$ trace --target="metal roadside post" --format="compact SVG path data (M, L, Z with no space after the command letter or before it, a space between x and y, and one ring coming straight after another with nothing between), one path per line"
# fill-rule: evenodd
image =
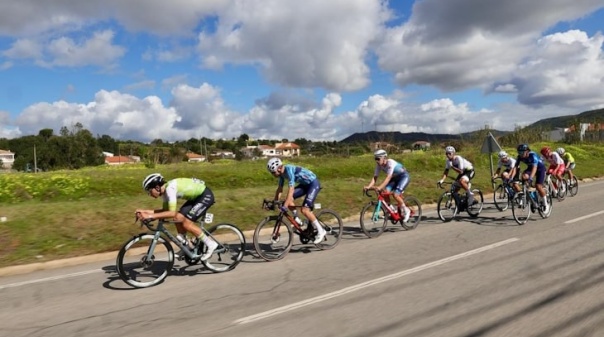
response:
M484 141L481 148L481 153L485 153L489 155L491 176L493 176L494 172L493 161L492 153L494 152L498 152L502 150L501 148L494 137L491 132L489 132ZM495 186L495 184L493 181L492 183L492 187L494 190Z

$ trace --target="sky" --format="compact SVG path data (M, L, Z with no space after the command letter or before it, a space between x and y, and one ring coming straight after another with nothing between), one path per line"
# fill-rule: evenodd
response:
M339 141L356 132L389 131L457 134L487 127L509 131L545 118L570 115L604 107L604 0L328 0L18 0L0 0L0 139L36 135L41 129L52 128L57 135L61 127L80 123L95 135L108 135L116 139L149 142L153 140L176 141L193 138L230 139L246 134L253 139L289 139L304 138L315 141Z

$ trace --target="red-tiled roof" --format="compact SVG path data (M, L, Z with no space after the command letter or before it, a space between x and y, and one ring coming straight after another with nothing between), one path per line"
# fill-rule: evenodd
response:
M112 163L132 163L136 162L132 159L128 157L124 156L115 156L111 157L105 157L105 163L109 164Z

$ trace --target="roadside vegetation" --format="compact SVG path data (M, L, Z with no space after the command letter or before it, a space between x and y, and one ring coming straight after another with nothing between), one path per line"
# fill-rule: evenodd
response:
M149 173L160 172L168 179L179 177L196 177L204 180L215 193L217 202L211 209L216 222L231 222L245 230L254 229L257 223L270 213L261 209L262 200L273 196L277 181L266 170L266 159L254 161L215 160L210 163L184 163L164 165L149 168L144 165L105 166L72 170L32 173L12 173L0 175L0 216L7 217L8 221L0 223L0 267L117 250L131 236L142 230L134 222L134 208L159 208L162 202L150 198L142 191L141 181ZM324 207L336 210L344 217L356 218L367 198L362 194L362 188L371 178L375 163L371 154L343 157L326 156L285 159L285 163L294 163L308 167L320 177L323 188L318 200ZM432 150L395 154L391 157L404 163L412 175L407 193L417 196L425 206L434 203L442 191L437 189L435 183L443 172L445 158L441 147ZM543 145L564 146L577 160L576 174L580 179L604 176L604 145L533 143L532 148L537 150ZM489 155L480 153L480 146L457 143L458 152L474 163L477 173L473 183L487 193L491 192ZM515 155L515 148L503 146L510 154ZM493 166L497 163L496 153L492 153Z

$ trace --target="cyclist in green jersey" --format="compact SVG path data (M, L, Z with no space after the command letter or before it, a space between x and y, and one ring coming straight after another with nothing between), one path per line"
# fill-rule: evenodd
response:
M556 151L562 158L564 162L567 171L568 171L571 184L572 184L574 176L573 171L575 167L575 160L573 156L568 152L566 152L564 148L560 147Z
M139 219L160 219L173 218L178 232L178 237L182 242L186 244L186 233L188 232L203 242L207 246L207 251L199 258L203 261L207 260L212 254L217 247L217 243L212 239L203 233L201 229L196 223L198 219L205 215L208 210L215 202L214 196L212 192L206 185L204 181L196 178L177 178L166 182L162 175L158 173L154 173L145 177L142 184L143 188L151 197L155 198L162 197L163 203L163 208L154 210L137 209L136 214ZM177 199L185 199L186 201L177 211ZM183 256L180 252L175 254L179 258Z

